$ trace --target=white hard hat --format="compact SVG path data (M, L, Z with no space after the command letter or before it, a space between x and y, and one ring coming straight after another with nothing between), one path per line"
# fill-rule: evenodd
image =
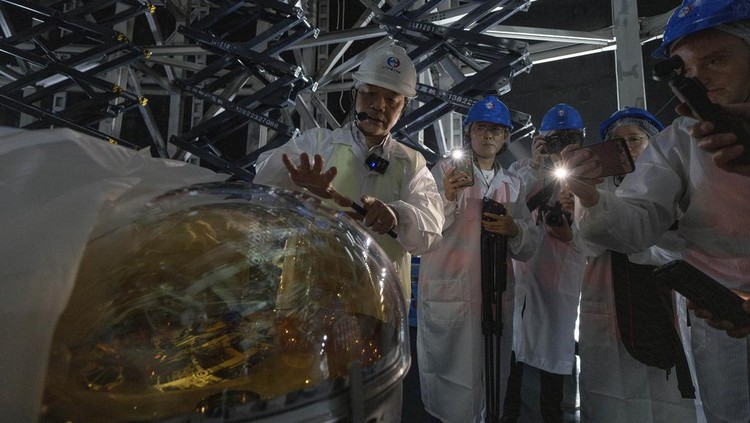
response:
M412 61L403 48L396 45L390 45L379 49L372 53L367 55L353 76L356 81L385 88L403 95L409 98L416 98L416 70Z

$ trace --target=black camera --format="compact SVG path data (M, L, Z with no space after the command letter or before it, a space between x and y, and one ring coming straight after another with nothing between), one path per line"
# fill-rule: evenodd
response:
M582 144L583 140L583 134L579 131L561 131L544 137L545 144L544 149L544 153L549 154L553 154L560 153L568 144Z
M706 87L696 78L683 76L684 61L677 55L655 64L652 73L653 79L657 81L666 81L677 98L683 103L687 104L697 119L713 122L715 133L733 132L737 137L738 142L742 144L744 148L742 155L731 162L735 164L750 164L750 130L743 120L726 115L723 109L708 98Z
M562 205L558 200L551 206L545 204L539 207L539 219L544 218L545 223L550 226L558 227L563 225L563 219L566 219L568 225L572 225L572 217L570 213L562 209Z
M505 215L506 211L505 207L500 203L488 197L483 198L482 213L490 213L500 215ZM493 219L489 217L483 215L482 219L486 221L493 221Z
M366 158L365 163L370 169L380 174L384 174L387 169L389 165L389 161L385 159L374 153L372 153Z

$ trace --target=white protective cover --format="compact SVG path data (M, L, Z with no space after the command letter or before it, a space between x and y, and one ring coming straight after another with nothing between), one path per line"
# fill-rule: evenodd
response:
M200 167L177 161L151 158L147 152L139 152L111 144L68 129L27 131L11 128L0 128L0 261L0 404L0 422L29 422L38 420L50 343L57 320L65 306L75 281L78 264L89 236L104 229L135 208L142 206L146 200L167 190L195 183L222 180L227 178Z

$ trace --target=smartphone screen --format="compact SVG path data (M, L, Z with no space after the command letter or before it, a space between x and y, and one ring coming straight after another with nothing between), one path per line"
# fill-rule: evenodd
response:
M453 156L451 160L454 167L454 175L457 175L461 172L465 172L468 177L470 182L469 182L468 186L473 186L474 184L473 154L472 150L463 150L461 154Z
M604 177L616 175L622 175L633 172L635 168L634 163L626 144L625 140L621 139L613 139L582 148L592 152L601 165L602 169L598 177Z

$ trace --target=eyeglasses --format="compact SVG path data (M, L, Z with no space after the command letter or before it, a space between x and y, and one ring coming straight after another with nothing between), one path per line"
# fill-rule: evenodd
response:
M489 133L491 136L496 137L503 136L507 134L507 128L500 126L491 126L479 123L476 123L471 126L471 130L476 132L475 133L479 135L484 135Z
M642 143L647 140L647 137L642 136L632 135L633 136L623 137L614 137L611 139L616 140L621 140L625 141L628 145L638 145Z

